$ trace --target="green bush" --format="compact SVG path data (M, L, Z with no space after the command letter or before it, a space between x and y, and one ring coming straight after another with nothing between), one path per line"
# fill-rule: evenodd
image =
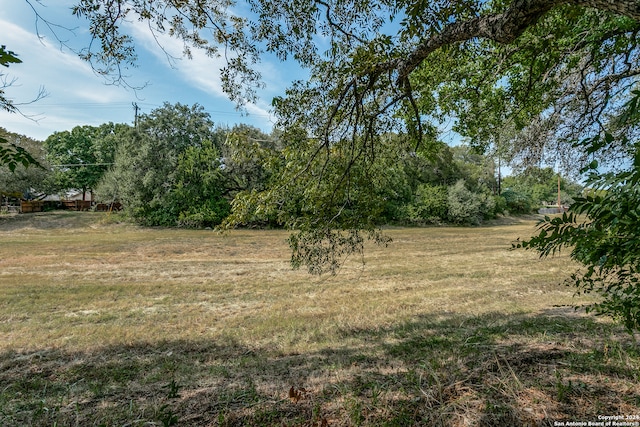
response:
M494 217L495 213L496 203L492 196L480 193L474 193L469 190L463 180L460 180L448 189L448 196L447 200L448 212L448 220L453 223L464 225L477 225L481 223L483 219Z
M496 216L499 214L504 214L508 211L508 206L506 200L501 196L493 196L494 204L494 216Z
M444 221L447 216L448 191L446 187L427 184L421 184L417 189L413 203L407 205L406 210L407 221L419 223L438 223Z
M158 226L171 227L177 225L176 220L177 216L171 209L165 206L157 205L151 206L138 207L129 211L131 217L140 224L144 226Z
M509 189L502 192L501 197L505 202L507 211L512 214L523 214L530 213L533 209L533 202L530 196L510 189Z
M600 296L600 300L586 309L597 314L610 316L624 324L629 331L640 331L640 144L635 146L630 168L617 172L599 172L595 160L590 167L587 185L593 190L584 197L577 198L567 214L552 218L547 217L539 224L539 234L514 246L537 250L543 256L552 255L566 248L570 251L571 258L583 266L569 278L569 283L576 287L579 293L593 293ZM596 145L599 141L595 139L590 143Z
M213 227L220 224L230 213L230 204L224 199L219 198L209 200L207 203L191 207L191 208L180 212L178 219L178 226L182 227L193 228Z

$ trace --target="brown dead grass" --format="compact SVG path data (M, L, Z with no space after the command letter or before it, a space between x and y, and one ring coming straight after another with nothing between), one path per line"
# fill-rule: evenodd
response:
M389 229L393 241L389 248L368 247L364 260L350 259L336 276L318 278L289 268L285 231L241 230L222 235L209 230L147 229L106 221L102 213L50 213L0 218L0 416L4 424L63 425L164 425L318 425L551 425L554 420L594 421L598 415L639 414L638 355L636 342L613 325L569 308L589 301L572 297L573 290L558 284L575 268L566 257L541 261L533 253L509 250L512 240L532 234L533 220L475 228ZM298 399L289 399L291 386L297 392Z

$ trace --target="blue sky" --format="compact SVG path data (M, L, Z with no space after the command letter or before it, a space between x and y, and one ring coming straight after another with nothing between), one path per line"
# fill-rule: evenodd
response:
M90 66L67 49L63 48L43 22L37 23L34 12L25 0L0 0L0 43L17 54L23 62L0 70L8 81L16 80L6 90L6 95L17 104L29 102L37 95L41 86L49 95L35 103L19 106L24 116L0 111L0 127L41 140L56 131L69 130L78 125L97 125L108 122L132 123L134 118L133 102L137 103L141 113L148 113L165 102L202 105L217 125L228 126L238 123L250 124L268 132L272 130L273 118L269 113L271 100L274 96L283 95L286 88L294 79L305 79L306 73L293 64L265 57L257 67L262 74L266 87L260 91L258 103L248 105L244 113L239 112L222 91L218 71L222 65L222 61L206 57L195 50L193 59L182 59L171 63L142 25L131 25L130 30L135 40L138 56L138 67L127 70L128 82L134 86L147 85L141 90L135 91L121 87L105 85L104 79L94 73ZM87 23L71 15L72 0L45 0L43 6L32 0L31 4L38 8L39 13L50 22L73 30L58 29L56 34L77 49L88 45ZM168 38L161 40L163 47L178 57L182 49L180 42Z

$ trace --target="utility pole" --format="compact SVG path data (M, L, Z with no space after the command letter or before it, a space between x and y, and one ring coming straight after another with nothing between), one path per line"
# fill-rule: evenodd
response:
M501 158L499 153L498 156L498 174L497 191L497 195L500 196L501 194L501 178L502 180L501 173Z
M563 213L563 210L561 204L561 182L560 173L558 172L557 200L558 206L560 213Z
M132 103L134 110L134 127L138 128L137 127L138 121L138 114L139 108L136 102L134 102Z

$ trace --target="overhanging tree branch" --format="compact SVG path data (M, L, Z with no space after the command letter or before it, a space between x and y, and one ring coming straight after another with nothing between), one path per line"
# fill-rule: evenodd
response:
M457 22L446 26L442 32L429 38L418 44L406 58L393 61L381 67L387 69L392 68L398 70L398 80L401 81L407 78L431 53L440 48L449 45L478 38L490 40L502 44L509 44L519 37L525 30L533 25L545 14L554 8L566 5L575 5L593 8L629 17L636 20L640 20L640 1L632 0L611 1L603 0L515 0L504 13L483 16L461 22Z

